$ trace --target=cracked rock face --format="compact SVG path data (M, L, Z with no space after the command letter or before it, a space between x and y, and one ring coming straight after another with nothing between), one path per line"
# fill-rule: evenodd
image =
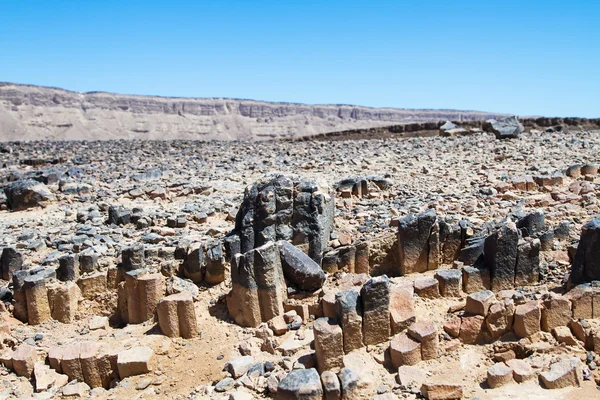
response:
M303 247L314 261L321 264L323 253L333 229L334 197L328 185L323 181L313 181L303 180L294 182L290 179L282 175L272 175L261 179L246 189L243 202L236 216L236 232L240 238L240 251L244 253L254 248L259 247L270 241L284 240L291 241L294 245Z

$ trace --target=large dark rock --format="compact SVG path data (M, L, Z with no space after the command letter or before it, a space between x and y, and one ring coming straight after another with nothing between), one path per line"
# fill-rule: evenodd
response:
M111 205L108 210L108 218L107 223L117 225L124 225L129 224L132 220L131 210L125 208L119 205Z
M577 284L596 280L600 280L600 217L592 220L587 223L582 227L582 231L579 243L573 261L571 274L570 278L571 282Z
M484 261L486 266L490 269L492 282L492 290L497 291L507 289L511 289L514 287L515 271L517 260L517 249L519 238L519 234L515 224L512 222L507 222L485 239L484 248Z
M240 237L240 253L245 253L270 241L277 241L281 240L290 241L295 245L307 246L309 256L316 262L321 264L323 253L333 229L333 218L335 206L333 194L325 182L303 181L295 182L285 176L277 174L268 176L246 188L243 201L236 217L235 233Z
M43 202L56 200L55 196L45 184L31 179L27 179L9 183L8 186L4 189L9 208L14 211L18 211L42 205Z
M465 246L460 250L459 255L457 259L465 264L469 266L472 265L480 264L483 257L484 246L485 242L485 237L477 237L475 238L471 238L465 242Z
M300 289L306 291L314 291L321 288L326 278L325 274L319 265L309 257L302 251L288 242L284 241L277 242L281 258L281 264L285 278Z
M316 369L312 368L306 369L294 370L281 380L277 388L277 392L275 398L277 400L322 400L323 394L323 390L320 377Z
M76 281L80 274L79 263L79 259L77 254L67 254L59 257L59 266L56 271L57 278L61 281Z
M14 272L22 269L23 265L23 255L19 251L12 247L7 247L2 250L2 254L0 258L1 275L4 280L8 281L11 279Z
M399 273L403 275L415 272L423 272L428 270L429 248L429 240L431 232L437 218L434 210L430 210L420 214L410 214L399 221L398 234L398 246L400 265L400 269Z
M533 212L522 217L518 220L516 224L517 228L521 230L523 237L533 236L545 230L545 215L543 210L537 210Z
M489 132L494 133L497 139L517 138L519 134L523 132L524 128L516 116L512 116L499 120L487 120L483 127L485 131Z

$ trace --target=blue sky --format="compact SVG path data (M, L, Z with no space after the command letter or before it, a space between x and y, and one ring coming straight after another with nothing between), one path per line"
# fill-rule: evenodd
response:
M378 107L470 109L531 115L600 117L600 1L515 1L511 0L443 1L290 1L137 1L89 0L83 1L1 0L0 5L0 81L46 85L81 91L99 90L122 93L194 97L227 97L310 103L355 104Z

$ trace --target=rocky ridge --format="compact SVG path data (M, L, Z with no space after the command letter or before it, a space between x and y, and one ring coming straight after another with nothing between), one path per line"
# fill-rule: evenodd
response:
M9 83L0 83L0 140L89 140L134 139L257 140L297 137L353 129L362 129L397 124L452 120L483 120L502 117L502 114L473 111L376 108L347 105L315 105L218 98L175 98L151 96L124 95L100 92L80 93L61 89Z

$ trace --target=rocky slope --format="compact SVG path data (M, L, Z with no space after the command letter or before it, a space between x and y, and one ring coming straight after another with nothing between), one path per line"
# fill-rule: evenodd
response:
M99 92L82 93L53 88L7 83L0 83L0 141L21 140L71 140L144 139L259 140L295 137L355 129L360 129L407 123L449 120L463 121L496 118L502 115L475 111L398 109L388 108L371 108L347 105L313 105L216 98L172 98L148 96L123 95Z

